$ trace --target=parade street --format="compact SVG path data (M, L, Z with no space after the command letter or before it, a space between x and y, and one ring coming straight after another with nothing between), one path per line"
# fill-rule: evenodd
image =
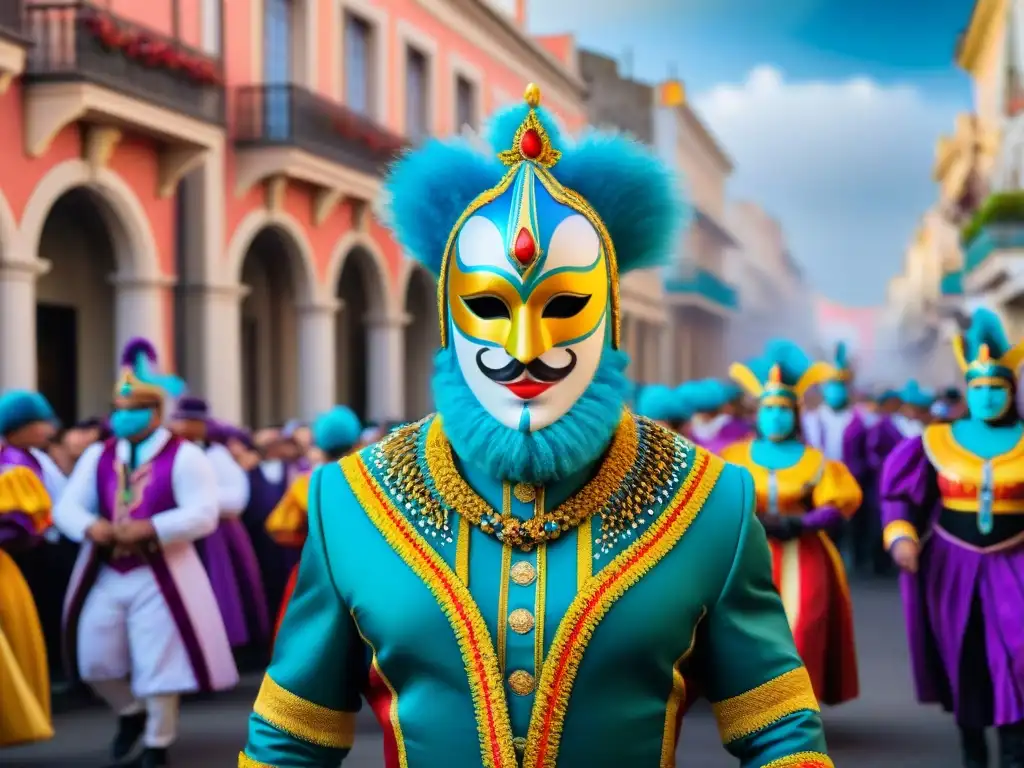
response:
M837 767L847 768L954 768L960 764L955 734L939 711L918 707L912 699L899 599L894 583L872 583L853 586L861 670L861 696L857 701L824 714L831 755ZM216 700L189 704L183 710L180 740L173 751L174 765L189 768L226 768L235 764L236 754L244 741L246 717L258 685L258 677L249 676L241 688ZM102 709L94 708L55 717L56 738L48 743L0 752L0 765L13 768L101 768L112 722ZM684 722L679 759L679 768L728 768L737 764L721 749L713 720L702 705ZM344 768L381 768L381 735L367 708L363 711L357 743Z

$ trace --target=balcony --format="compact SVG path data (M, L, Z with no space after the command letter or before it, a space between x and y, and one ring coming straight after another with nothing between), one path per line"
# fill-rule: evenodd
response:
M222 144L225 112L222 62L155 30L143 27L90 2L34 3L25 9L25 32L32 42L25 73L26 151L35 158L44 155L53 140L65 127L78 122L85 126L85 153L93 162L103 162L125 131L156 138L162 148L160 195L171 193L177 181L208 149Z
M666 280L665 287L671 304L679 305L694 304L719 315L732 314L739 309L738 291L719 277L706 269L698 267L670 277Z
M23 28L23 0L6 0L0 3L0 95L6 92L14 78L19 76L23 73L26 61L26 48L30 45Z
M377 198L382 177L388 165L406 146L406 141L363 115L294 84L242 86L236 90L235 143L237 154L236 193L241 195L260 182L270 182L272 194L282 194L289 179L313 185L315 190L314 219L319 226L337 205L345 199L363 208Z

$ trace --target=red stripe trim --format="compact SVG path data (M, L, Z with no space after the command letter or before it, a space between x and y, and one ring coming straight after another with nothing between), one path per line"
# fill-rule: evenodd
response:
M586 625L590 615L601 604L605 593L646 555L672 526L683 512L704 475L710 463L709 454L705 454L700 466L696 468L694 477L685 496L679 501L669 514L662 517L656 533L644 546L638 548L616 573L612 574L603 582L574 623L570 641L559 658L557 668L545 707L545 714L540 743L537 753L536 765L541 766L545 765L546 753L548 748L552 723L555 713L551 702L558 700L561 688L564 684L571 650L577 646L579 636Z
M392 520L395 529L419 557L432 575L443 588L446 595L463 625L467 639L471 647L473 662L473 671L479 684L487 718L487 730L494 766L503 765L500 745L495 737L496 733L493 695L486 672L481 660L479 639L476 635L473 624L468 618L465 606L459 601L450 579L445 574L424 551L422 545L410 533L408 521L403 517L397 515L385 496L362 462L358 462L359 470L382 510Z
M398 741L391 719L391 710L394 700L389 688L382 678L378 669L375 658L370 667L367 688L365 695L383 731L384 737L383 741L384 763L385 768L400 768Z

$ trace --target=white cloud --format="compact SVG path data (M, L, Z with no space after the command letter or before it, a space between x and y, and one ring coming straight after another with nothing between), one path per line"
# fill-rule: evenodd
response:
M917 89L905 86L884 86L864 76L841 82L790 82L772 67L758 67L739 85L721 85L695 97L694 106L737 164L730 190L733 199L754 199L782 221L794 254L818 289L835 300L856 303L882 302L885 282L900 268L904 249L920 215L935 201L936 189L931 179L936 137L952 129L956 106L928 102Z

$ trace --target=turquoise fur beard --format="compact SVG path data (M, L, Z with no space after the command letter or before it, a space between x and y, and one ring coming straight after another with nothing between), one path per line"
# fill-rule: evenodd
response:
M627 353L606 347L594 378L587 390L565 415L544 429L527 433L506 427L491 416L476 398L465 381L453 348L441 349L436 355L433 391L436 408L443 420L445 433L459 459L473 464L498 480L542 485L561 480L579 471L598 459L606 449L619 423L624 405L632 391L632 384L624 373L629 361Z

